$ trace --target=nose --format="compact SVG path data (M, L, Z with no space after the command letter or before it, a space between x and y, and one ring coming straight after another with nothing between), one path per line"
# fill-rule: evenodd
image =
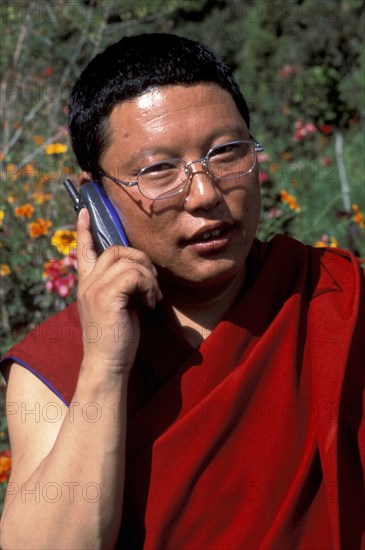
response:
M188 165L189 172L186 196L185 197L185 206L186 210L191 211L201 208L201 209L208 210L214 207L220 203L222 199L222 195L220 190L213 178L205 168L202 163L200 168L193 167L193 164L200 161L196 161Z

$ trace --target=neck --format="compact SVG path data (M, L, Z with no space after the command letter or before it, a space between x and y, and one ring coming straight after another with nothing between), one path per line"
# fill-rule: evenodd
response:
M202 288L188 287L176 284L171 288L163 290L165 301L168 305L167 308L173 313L180 324L187 339L194 347L198 347L202 340L206 338L218 323L231 308L235 302L241 290L245 277L245 270L241 270L229 283L225 282L216 286Z

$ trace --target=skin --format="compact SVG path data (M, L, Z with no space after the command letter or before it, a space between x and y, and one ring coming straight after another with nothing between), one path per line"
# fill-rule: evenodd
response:
M78 265L79 273L78 302L81 324L97 323L101 337L93 341L84 336L84 355L74 397L69 409L37 378L16 363L8 371L8 401L16 411L7 416L13 455L12 472L2 520L1 548L73 548L115 548L121 521L125 463L126 406L129 375L139 342L139 320L131 298L137 296L148 307L153 308L157 302L174 314L191 342L198 345L207 326L214 326L235 300L245 278L245 263L256 232L260 206L257 168L239 180L230 190L224 191L203 172L198 162L185 193L169 200L153 201L144 198L136 188L122 189L105 179L106 189L121 215L132 247L110 247L98 259L93 251L87 211L83 208L78 219ZM101 160L103 169L115 176L130 180L131 156L140 153L137 169L162 158L180 157L189 162L204 156L211 147L231 140L248 138L248 131L230 95L223 96L220 88L212 97L212 86L196 85L160 88L117 106L110 115L110 143ZM224 221L232 225L231 235L225 246L209 252L186 244L186 240L209 224L219 224ZM35 410L36 403L42 412L49 403L57 403L61 412L58 422L49 422L43 414L33 421L34 414L24 421L21 410ZM101 488L100 497L93 504L86 500L81 489L91 482ZM42 497L42 489L51 482L62 489L60 499L54 502ZM96 402L101 412L99 422L89 422L82 411L84 406ZM23 485L28 490L41 487L39 502L29 494L25 499L20 489ZM55 538L54 525L62 525L62 541ZM67 488L76 481L79 485L75 486L72 500ZM83 174L83 182L90 176Z
M181 286L177 290L177 294L189 287L215 287L214 293L241 272L250 249L257 227L260 205L257 169L241 179L236 187L224 192L202 170L201 165L195 164L194 174L184 194L159 201L152 201L142 196L137 187L121 189L105 177L103 181L109 195L119 211L129 238L134 247L147 253L154 264L167 270L167 280L175 286L177 277ZM123 103L115 108L110 117L109 124L111 143L99 162L106 172L131 181L130 158L138 152L148 149L133 166L134 171L156 161L174 157L182 158L188 162L203 157L211 147L236 139L249 139L249 132L232 98L228 93L223 96L221 90L217 86L217 93L212 93L212 86L198 84L194 86L179 86L163 87L146 93L137 99ZM189 237L208 223L217 222L221 220L236 224L234 237L228 249L221 254L203 255L181 244L181 240ZM205 101L207 93L211 94L210 101Z
M157 269L166 307L172 306L178 318L190 335L192 327L196 333L193 344L198 344L201 339L196 337L221 318L235 300L244 280L246 260L256 233L260 209L260 199L257 167L249 174L236 181L236 185L224 191L204 173L198 162L193 167L194 172L184 192L180 195L159 201L152 201L142 196L136 186L129 188L118 186L107 178L103 180L107 192L119 212L132 246L139 250L145 251ZM133 100L121 104L115 108L109 119L110 145L99 161L105 172L125 181L133 181L138 170L152 163L168 158L179 157L189 162L204 156L211 147L236 139L248 139L249 132L230 94L224 92L217 86L199 84L192 86L171 86L154 89ZM233 236L227 248L216 253L204 253L185 245L185 240L208 225L216 224L221 221L233 224ZM137 158L132 164L130 160L135 154Z

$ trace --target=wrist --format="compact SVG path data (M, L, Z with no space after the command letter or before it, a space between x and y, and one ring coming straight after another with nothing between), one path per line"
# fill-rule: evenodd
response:
M120 364L116 365L112 365L110 362L102 361L95 359L91 360L84 357L81 365L78 382L78 389L84 393L99 396L118 393L119 394L127 389L129 379L129 375L132 365L121 366Z

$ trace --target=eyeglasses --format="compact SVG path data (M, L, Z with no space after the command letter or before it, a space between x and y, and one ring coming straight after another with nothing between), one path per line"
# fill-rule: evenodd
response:
M144 197L153 200L160 200L169 198L182 192L192 175L191 166L200 162L205 173L215 180L221 182L221 188L225 187L224 183L230 180L240 178L251 172L257 163L257 153L264 150L263 146L251 137L250 140L240 140L232 141L211 148L205 157L194 161L188 162L178 158L168 159L154 163L141 169L138 173L135 180L131 182L125 182L100 170L100 174L117 184L129 187L137 185L140 192Z

